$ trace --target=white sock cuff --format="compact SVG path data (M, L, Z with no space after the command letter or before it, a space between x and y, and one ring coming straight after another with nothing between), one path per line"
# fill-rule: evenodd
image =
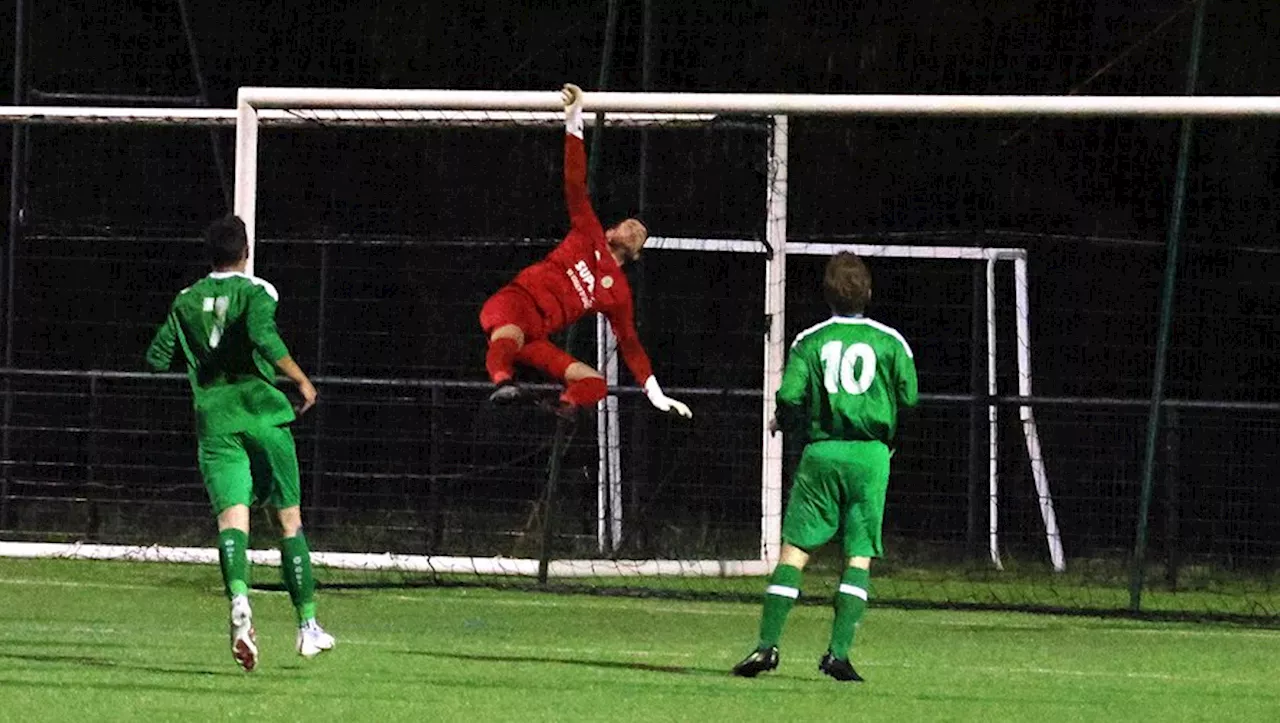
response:
M793 599L797 599L801 591L797 588L781 585L771 584L766 589L766 594L787 597Z
M839 587L839 593L855 596L865 601L868 600L868 593L866 589L847 583L841 583Z

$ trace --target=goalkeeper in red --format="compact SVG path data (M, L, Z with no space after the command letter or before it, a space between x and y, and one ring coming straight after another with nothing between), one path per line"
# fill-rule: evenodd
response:
M301 522L299 466L289 423L315 403L317 390L291 357L277 330L275 319L278 295L272 284L244 273L249 253L244 223L233 215L214 222L205 233L205 243L214 271L179 293L145 354L148 366L157 373L168 369L180 347L193 393L198 443L198 465L217 518L221 569L230 606L231 653L246 672L255 669L259 658L248 595L249 567L247 554L250 506L257 501L275 508L281 528L281 573L298 617L297 653L309 658L333 647L335 640L316 623L311 557ZM303 400L296 410L274 382L277 369L296 383Z
M587 162L583 139L582 91L570 83L562 90L565 109L564 192L571 224L568 234L543 260L522 270L513 281L488 299L480 312L480 323L489 341L485 367L496 388L489 398L496 403L510 403L524 396L513 380L515 363L531 366L565 383L558 413L569 417L578 409L592 407L607 395L607 384L599 372L551 343L547 338L590 313L599 312L609 320L624 361L655 407L689 418L693 415L686 405L665 395L652 373L650 361L639 340L634 324L632 293L622 265L638 259L648 236L646 227L637 219L627 219L605 230L591 207L586 180Z
M799 334L792 345L777 398L776 429L805 435L806 441L783 519L781 556L767 586L757 648L732 670L738 676L751 677L778 667L778 645L786 617L800 593L802 571L811 553L834 538L840 541L846 561L834 601L834 617L828 650L819 662L819 670L839 681L862 681L848 659L856 628L867 607L870 562L883 553L881 531L891 454L900 408L917 404L917 378L911 347L897 331L862 315L871 296L871 277L863 261L851 253L839 253L828 262L823 279L824 296L834 316Z

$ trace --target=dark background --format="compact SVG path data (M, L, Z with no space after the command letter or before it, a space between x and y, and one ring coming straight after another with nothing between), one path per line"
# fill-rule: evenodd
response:
M1171 119L792 119L788 231L792 240L1027 247L1029 253L1036 394L1094 399L1086 404L1036 406L1068 556L1123 559L1135 526L1146 409L1097 400L1149 396L1180 123ZM473 317L484 297L563 233L558 132L535 130L320 130L263 132L258 271L282 290L281 325L303 367L328 377L481 381L483 348ZM612 90L844 93L1184 94L1195 3L1171 0L820 2L622 2L607 86ZM606 2L315 2L191 3L191 25L202 76L196 74L175 2L29 2L27 88L44 92L194 96L230 108L240 85L554 90L567 80L597 88L606 26ZM197 231L227 208L230 130L43 127L30 129L22 237L14 251L11 367L134 370L171 294L201 273ZM623 397L629 517L640 523L630 553L752 555L759 515L758 403L763 260L654 252L631 273L641 305L641 331L666 386L748 391L696 396L693 430L653 417L637 397ZM520 529L541 483L546 421L490 417L479 405L481 392L362 386L346 380L327 386L325 409L298 427L314 515L338 544L435 550L474 549L483 528ZM11 386L9 534L119 540L205 534L178 383L99 382L24 377ZM1262 119L1195 123L1167 385L1172 398L1277 403L1277 181L1280 122ZM1272 568L1280 541L1276 412L1209 408L1180 411L1163 439L1155 529L1169 557L1194 555L1224 567ZM596 158L595 204L606 221L640 211L658 236L763 238L766 133L737 126L690 130L608 129ZM887 523L900 549L963 550L985 526L985 502L968 487L987 450L970 446L968 406L932 400L905 430ZM971 393L974 289L969 264L875 259L876 317L901 329L915 347L925 393ZM1215 0L1208 6L1197 93L1266 95L1278 92L1280 9L1271 3ZM1044 545L1015 408L1004 408L1001 462L1007 499L1002 513L1010 550L1040 561ZM594 534L594 444L585 428L568 468L582 489L567 496L566 533ZM814 288L822 260L793 258L788 276L788 336L825 316ZM1001 282L1001 392L1013 393L1012 287L1006 270ZM182 530L137 532L138 497L154 500ZM518 534L482 543L504 553L523 545ZM14 2L0 8L0 36L11 37ZM592 332L583 328L574 350L587 355ZM4 130L0 155L8 167L12 130Z

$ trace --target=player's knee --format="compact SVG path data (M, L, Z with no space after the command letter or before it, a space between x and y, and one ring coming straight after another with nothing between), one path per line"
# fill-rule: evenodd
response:
M278 510L277 515L280 526L281 536L286 538L296 536L302 527L302 523L300 507L295 506Z
M783 543L779 560L779 564L788 565L799 569L803 569L807 563L810 557L809 553L802 549L788 543Z
M864 556L853 556L848 558L846 566L866 570L870 569L872 558Z
M241 504L234 504L224 509L218 513L217 522L219 531L230 529L236 529L247 533L249 530L249 506Z
M580 361L574 361L564 370L564 378L567 383L571 383L587 379L603 379L603 376L596 370L590 366Z
M518 326L514 324L504 324L493 330L488 339L492 342L501 339L509 339L515 342L519 346L523 346L525 342L525 335L522 329Z

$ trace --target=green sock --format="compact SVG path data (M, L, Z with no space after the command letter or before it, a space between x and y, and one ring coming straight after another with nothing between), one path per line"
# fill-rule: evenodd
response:
M778 645L787 616L799 595L799 589L803 571L794 566L779 564L771 576L766 591L760 628L759 648L773 647Z
M853 567L847 567L842 576L834 602L835 615L832 627L829 649L834 657L847 660L854 638L856 626L866 611L868 594L869 570Z
M281 560L281 573L284 584L289 593L297 615L297 622L301 624L315 617L314 584L312 573L310 551L305 537L300 530L295 537L282 538L280 542Z
M248 576L249 564L247 554L248 535L244 531L232 528L219 531L219 557L226 593L229 598L248 594Z

